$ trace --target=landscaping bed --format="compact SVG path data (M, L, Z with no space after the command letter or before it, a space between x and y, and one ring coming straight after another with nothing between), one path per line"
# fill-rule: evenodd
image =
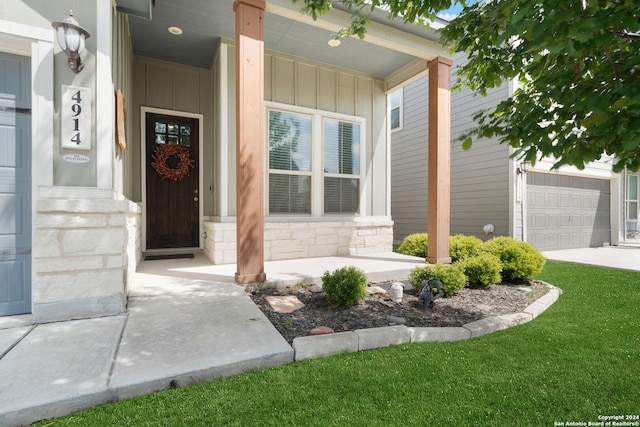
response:
M336 308L330 304L323 292L317 292L317 287L302 285L292 287L259 289L250 291L250 295L254 302L289 343L293 343L293 338L310 335L314 327L327 327L336 332L403 324L409 327L459 327L465 324L488 317L521 312L530 304L548 291L547 286L539 281L528 281L518 285L508 284L497 284L481 289L463 288L455 296L437 299L431 308L427 309L419 302L417 290L406 284L401 303L394 303L389 294L391 283L372 284L366 287L370 290L377 288L377 293L369 294L352 308ZM296 296L304 306L290 313L283 313L275 311L266 299L270 296Z

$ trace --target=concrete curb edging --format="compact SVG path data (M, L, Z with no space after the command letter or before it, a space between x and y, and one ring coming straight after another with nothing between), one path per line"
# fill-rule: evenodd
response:
M411 334L409 328L402 325L396 325L393 326L356 330L354 333L358 336L359 351L374 349L411 342Z
M358 336L354 333L350 331L330 334L311 336L298 337L293 340L292 346L294 350L294 361L323 357L343 353L357 352L359 349Z
M562 292L562 290L554 286L547 284L550 289L548 293L542 296L542 297L535 301L526 308L523 312L531 314L533 318L536 318L539 314L543 312L555 302L559 297Z
M466 324L461 327L408 327L401 325L365 329L322 335L299 337L294 339L292 345L294 352L294 361L298 361L346 353L356 352L412 342L449 342L469 339L506 329L521 324L531 321L557 301L562 290L545 282L550 291L526 307L523 312L489 317Z

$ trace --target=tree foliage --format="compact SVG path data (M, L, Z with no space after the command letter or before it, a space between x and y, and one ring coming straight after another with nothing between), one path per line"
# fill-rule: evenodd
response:
M441 31L442 41L454 51L467 53L468 62L457 69L458 87L467 87L481 94L508 81L514 81L516 89L511 97L500 102L495 109L478 112L474 117L479 126L462 136L464 148L469 148L475 139L493 137L515 148L515 156L533 164L544 156L556 159L556 168L566 163L583 169L586 163L608 156L615 156L614 170L621 171L625 166L636 171L640 166L640 10L636 0L481 0L464 7L460 15ZM371 8L378 7L388 10L390 17L401 17L405 22L426 23L437 13L462 0L428 0L418 1L396 0L342 0L342 4L354 14L351 27L342 30L336 37L355 35L364 38ZM304 0L303 10L315 18L331 9L330 0Z
M299 169L293 157L293 153L296 151L300 134L299 123L289 117L278 111L270 111L269 118L269 168L281 170L297 170Z
M416 1L410 0L342 0L338 1L326 0L302 0L303 5L302 12L309 14L314 20L333 8L332 3L341 3L343 7L352 13L352 20L351 25L335 34L335 39L353 35L363 39L366 34L366 25L370 20L370 13L377 8L387 11L391 19L400 17L406 23L420 23L424 24L435 19L437 13L450 7L454 4L464 5L465 0L420 0ZM300 0L291 0L296 3Z
M516 79L517 89L512 97L500 102L495 110L482 111L475 116L480 125L462 138L467 148L475 137L495 137L516 149L516 155L533 164L543 156L551 156L557 160L556 167L566 163L582 169L587 162L598 160L604 155L615 156L618 160L613 169L620 171L626 166L635 171L640 165L640 41L633 35L640 30L640 9L636 0L611 1L597 0L498 0L470 5L442 31L442 39L456 50L468 53L469 62L458 69L459 83L483 94L507 80Z

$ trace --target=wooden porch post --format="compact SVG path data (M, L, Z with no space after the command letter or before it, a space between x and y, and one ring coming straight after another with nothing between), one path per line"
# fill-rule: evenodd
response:
M426 263L451 263L449 252L450 213L450 72L452 61L442 57L438 57L428 62L429 78L429 107L428 118L429 122L428 143L428 222L427 226L428 238L428 245Z
M235 0L233 5L236 16L236 197L237 223L237 271L235 275L235 282L243 284L265 281L264 262L264 137L263 129L264 73L264 28L263 24L265 0Z

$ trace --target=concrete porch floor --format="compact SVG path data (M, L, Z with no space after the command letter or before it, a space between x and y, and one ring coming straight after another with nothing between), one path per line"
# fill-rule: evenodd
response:
M381 282L407 278L411 269L426 264L423 258L407 256L391 252L365 255L349 256L339 256L273 261L265 261L265 271L267 278L264 286L292 286L298 284L320 284L322 274L326 271L332 271L343 266L356 266L365 272L370 282ZM173 277L177 279L203 280L213 282L234 283L234 277L236 270L236 264L213 265L204 255L196 255L193 259L181 258L141 262L136 273L136 279L130 290L130 295L136 295L141 292L159 291L164 287L152 280L153 276ZM165 280L169 286L172 280Z

